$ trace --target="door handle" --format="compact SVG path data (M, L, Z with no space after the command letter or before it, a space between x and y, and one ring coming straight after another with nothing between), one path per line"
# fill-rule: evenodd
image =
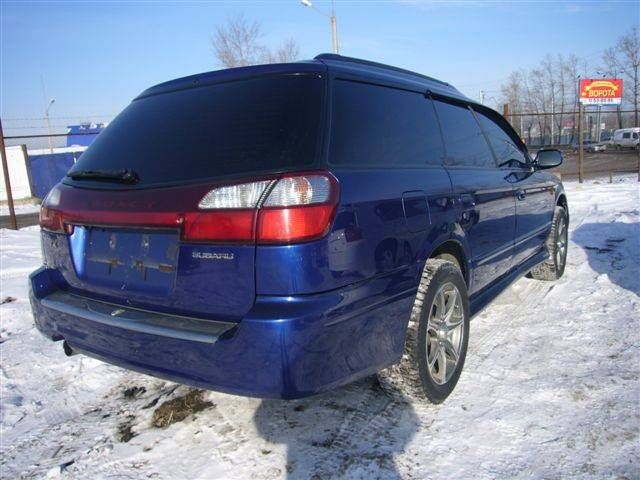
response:
M470 208L474 208L476 205L475 199L473 195L469 194L461 194L459 197L459 201L463 207L468 209Z
M516 198L521 201L525 199L526 198L526 194L524 190L520 189L519 189L517 190L516 191Z

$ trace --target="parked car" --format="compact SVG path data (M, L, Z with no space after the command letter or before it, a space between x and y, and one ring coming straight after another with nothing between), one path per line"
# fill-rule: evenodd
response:
M584 151L592 153L601 152L606 151L606 145L603 143L599 143L592 140L583 140L583 147ZM574 153L579 151L579 144L575 141L572 145L572 149Z
M632 128L620 129L615 131L611 142L614 147L618 150L627 149L638 149L640 141L640 128L636 127L637 128Z
M563 162L559 150L540 150L534 159L506 120L496 112L467 98L447 83L398 68L325 53L308 62L245 67L192 76L157 85L143 92L105 129L43 202L40 221L44 265L30 276L32 306L37 327L47 338L62 342L66 354L82 353L126 368L196 386L250 396L292 398L315 394L375 373L406 388L405 393L440 403L451 393L462 371L469 341L469 319L521 275L552 281L564 274L567 250L568 206L561 181L545 171Z

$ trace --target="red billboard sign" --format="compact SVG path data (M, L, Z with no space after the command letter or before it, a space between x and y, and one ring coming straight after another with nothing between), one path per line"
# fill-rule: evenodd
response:
M580 81L580 102L584 104L609 105L617 105L621 103L622 95L622 79L602 79L590 80L584 79Z

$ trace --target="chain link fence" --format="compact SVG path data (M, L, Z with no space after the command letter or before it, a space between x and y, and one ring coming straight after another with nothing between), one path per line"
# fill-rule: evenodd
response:
M633 128L637 114L634 110L590 107L573 111L553 112L511 112L508 105L503 105L503 114L533 154L540 148L557 148L563 152L564 164L554 171L565 179L593 179L613 182L617 177L637 174L640 182L640 153L632 141L622 147L614 138L615 131L624 128ZM580 137L582 141L582 162L580 158Z

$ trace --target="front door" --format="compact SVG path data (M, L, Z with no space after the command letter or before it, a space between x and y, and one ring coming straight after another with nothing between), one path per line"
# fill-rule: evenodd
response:
M453 202L458 217L457 221L467 242L471 255L472 276L470 288L471 295L481 289L507 272L511 266L515 233L515 203L513 187L505 177L510 174L497 166L494 155L484 134L472 110L466 105L438 99L434 99L446 147L446 168L450 176L453 188Z
M497 159L498 164L508 182L513 186L515 199L515 220L516 228L513 260L512 267L517 266L543 248L549 230L555 204L555 195L553 179L549 173L534 170L531 165L531 161L514 131L504 119L495 112L481 107L474 107L476 115Z

